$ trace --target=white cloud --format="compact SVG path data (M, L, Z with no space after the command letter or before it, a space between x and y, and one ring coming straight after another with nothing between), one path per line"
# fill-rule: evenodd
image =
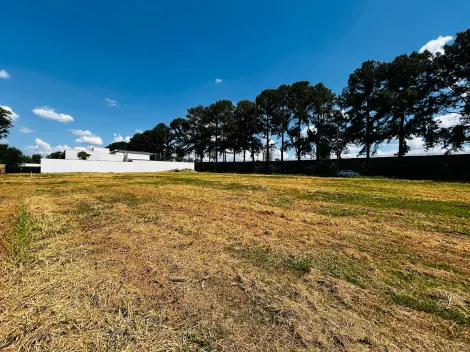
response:
M76 143L84 144L101 145L103 144L103 142L101 138L97 136L83 136L75 140Z
M63 151L66 149L71 149L66 145L58 145L53 147L48 143L36 137L35 142L36 144L31 146L27 146L25 149L30 152L34 153L38 153L42 155L46 155L52 153L52 152Z
M447 128L455 125L460 123L460 116L462 115L455 113L451 113L449 114L448 114L436 117L435 120L439 121L439 123L440 127Z
M73 148L74 150L81 151L87 151L91 150L91 147L90 146L88 147L75 146L77 147Z
M102 145L103 143L101 138L97 136L83 136L81 137L76 139L75 142L78 143L83 144Z
M36 108L32 110L34 114L43 118L58 121L64 123L75 121L73 117L69 115L55 112L55 110L51 108L44 106L45 107Z
M453 37L451 36L446 36L444 37L440 36L436 39L434 39L430 41L419 50L420 54L427 50L428 51L433 54L435 54L439 53L444 54L444 45L453 39Z
M42 155L47 155L51 153L59 151L62 152L66 150L66 149L70 149L80 151L86 151L91 150L91 146L86 147L77 146L73 148L72 148L67 145L62 145L52 146L48 143L38 138L34 140L36 144L31 146L26 146L25 150L33 154L34 153L38 153Z
M143 131L139 129L136 129L135 132L138 133L143 133Z
M0 145L4 144L8 144L8 141L5 139L0 139Z
M215 84L219 84L223 82L223 80L219 78L218 77L215 81Z
M117 105L117 101L109 98L107 98L103 99L108 103L108 106L112 107L116 107Z
M102 139L91 132L92 131L86 130L77 129L74 129L70 130L74 135L81 136L74 141L77 143L84 144L84 143L88 144L97 145L102 145Z
M8 79L10 78L10 74L5 70L4 69L0 70L0 78L4 79Z
M75 129L71 129L72 134L79 136L91 136L94 134L91 131L87 130Z
M123 137L119 134L114 133L114 136L113 143L118 142L123 142L123 141L128 143L129 142L130 142L131 137L129 136Z
M19 115L14 112L13 111L9 106L1 106L0 104L0 108L4 109L5 110L10 112L11 113L8 117L9 120L10 118L10 121L14 121L20 117Z
M22 126L19 131L23 133L27 133L28 134L33 132L35 131L24 126Z

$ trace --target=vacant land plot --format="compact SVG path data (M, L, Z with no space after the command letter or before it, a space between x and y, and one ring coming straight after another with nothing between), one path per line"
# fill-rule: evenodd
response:
M0 350L113 351L309 351L322 350L429 351L470 351L470 184L370 179L349 179L184 173L128 175L5 175L0 180Z

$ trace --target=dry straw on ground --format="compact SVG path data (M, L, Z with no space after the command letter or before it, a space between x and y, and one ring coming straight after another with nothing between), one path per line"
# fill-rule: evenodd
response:
M123 175L2 175L0 182L0 351L23 351L348 351L464 351L470 349L470 184L383 180L181 173Z

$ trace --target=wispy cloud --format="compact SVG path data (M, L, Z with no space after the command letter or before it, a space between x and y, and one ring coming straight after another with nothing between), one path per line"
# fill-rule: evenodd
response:
M223 80L219 78L218 77L215 81L215 84L219 84L223 82Z
M89 136L94 134L91 131L87 130L75 129L71 129L72 134L79 136Z
M112 107L116 107L117 105L117 101L109 98L104 98L104 101L106 101L108 106Z
M10 115L7 117L12 121L13 121L19 118L20 116L14 112L11 108L12 107L6 106L1 106L0 104L0 108L4 109L5 110L10 112Z
M45 107L41 107L33 109L32 112L36 115L45 119L54 120L59 122L66 123L74 121L74 119L71 115L59 113L55 112L55 110L51 108L44 106Z
M52 146L48 143L42 140L43 139L36 138L35 141L36 145L27 146L25 149L28 151L41 154L44 155L49 154L53 152L59 151L63 151L70 148L66 145L62 145Z
M29 134L30 133L34 132L35 131L24 126L21 126L19 130L20 132Z
M136 129L135 132L138 133L143 133L143 131L139 129Z
M5 79L9 79L11 77L9 73L5 70L4 69L0 70L0 78Z
M123 142L123 141L128 143L129 142L130 142L131 137L129 136L123 137L119 134L114 133L114 136L113 143L118 142Z
M83 144L102 145L103 143L102 139L98 136L92 133L91 131L87 130L76 129L72 129L71 132L75 135L80 136L80 138L78 138L74 141L77 143Z
M418 52L422 53L427 50L428 51L433 54L435 54L439 53L444 54L444 45L446 44L454 38L451 36L446 36L444 37L440 36L436 39L434 39L430 41L422 47Z

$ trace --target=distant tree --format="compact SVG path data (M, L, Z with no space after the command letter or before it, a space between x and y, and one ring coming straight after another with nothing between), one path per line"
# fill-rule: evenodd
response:
M189 130L190 126L188 120L184 118L175 118L170 124L171 129L173 138L173 149L176 156L178 160L183 160L188 154L192 152L191 145L189 139Z
M441 80L441 91L440 102L445 114L455 113L459 118L459 122L455 125L443 129L444 146L449 147L453 150L459 150L463 148L464 144L470 143L470 29L457 34L453 43L444 47L445 53L437 59L439 66L439 76Z
M340 106L334 110L332 116L332 121L336 130L336 134L333 138L334 142L331 143L332 147L332 150L338 159L342 159L342 155L348 153L348 146L354 142L354 134L350 132L352 127L350 116L345 113L341 106Z
M111 150L129 150L129 143L125 142L126 141L122 141L120 142L116 142L112 143L105 147Z
M39 164L40 163L42 158L41 154L33 154L31 157L33 163Z
M137 133L132 137L127 145L128 147L127 151L128 150L140 151L145 152L155 152L154 143L152 139L152 134L150 130L146 130L141 133Z
M281 172L284 168L284 153L287 149L289 145L285 140L285 136L288 131L291 120L291 110L289 104L290 95L291 87L285 84L280 86L276 89L277 97L277 112L273 120L273 134L281 138L281 149L280 147L281 154L280 158L281 162Z
M255 102L248 100L243 100L238 102L234 112L235 121L238 126L239 147L243 154L243 161L246 162L246 151L249 151L252 155L252 161L254 161L254 152L259 153L261 142L258 135L262 130L262 116Z
M315 145L316 160L321 160L329 157L332 149L332 142L334 139L336 129L336 125L333 119L333 114L336 101L336 96L331 89L327 88L323 83L317 83L311 90L312 113L311 120L315 128L314 130L310 129L307 132Z
M59 151L55 152L54 152L46 156L47 159L64 159L64 153Z
M382 131L383 119L379 112L380 107L379 102L379 96L383 81L383 65L379 62L370 60L365 62L349 76L347 87L344 89L340 98L342 105L345 109L350 121L349 136L352 142L363 147L359 154L366 154L366 162L369 166L370 156L375 154L379 145L383 142L384 138Z
M201 163L202 162L205 154L210 153L211 141L211 131L209 127L211 122L208 115L208 108L201 105L187 109L186 119L188 124L187 134L185 140L188 150L194 151L196 158L199 157Z
M398 157L403 157L410 149L405 141L417 136L425 138L426 146L432 146L435 142L436 133L438 126L433 117L438 110L437 102L433 101L434 83L432 65L434 65L429 52L421 53L414 52L409 55L401 55L397 57L390 63L385 64L385 76L384 86L381 92L380 101L382 112L386 118L385 132L389 141L395 137L399 142Z
M309 113L311 112L312 106L312 88L307 80L294 83L290 88L288 95L288 105L290 109L290 113L292 114L292 124L288 130L288 135L290 139L290 146L294 149L298 161L300 161L302 156L303 156L311 152L311 146L303 127L307 127L309 123L310 117Z
M10 115L11 117L11 112L0 107L0 140L5 138L8 136L10 127L14 127L12 125Z
M228 139L230 135L230 130L231 122L233 118L234 107L232 101L228 100L219 100L208 107L207 115L209 124L208 126L211 130L214 142L215 163L218 164L218 155L221 151L225 156L225 149L229 147L230 141L229 143Z
M263 91L256 98L256 104L263 117L263 133L266 140L265 151L266 149L266 169L269 173L270 157L270 151L271 147L270 143L272 130L273 121L278 111L278 97L277 93L275 89L267 89Z
M161 154L160 160L166 160L172 156L173 150L174 136L171 129L163 123L159 123L158 125L153 128L150 132L151 140L151 144L150 151L153 152Z
M87 160L91 155L84 151L80 151L77 155L80 160Z
M0 164L5 164L9 166L17 166L23 162L23 153L18 149L14 147L10 147L6 144L0 144Z

